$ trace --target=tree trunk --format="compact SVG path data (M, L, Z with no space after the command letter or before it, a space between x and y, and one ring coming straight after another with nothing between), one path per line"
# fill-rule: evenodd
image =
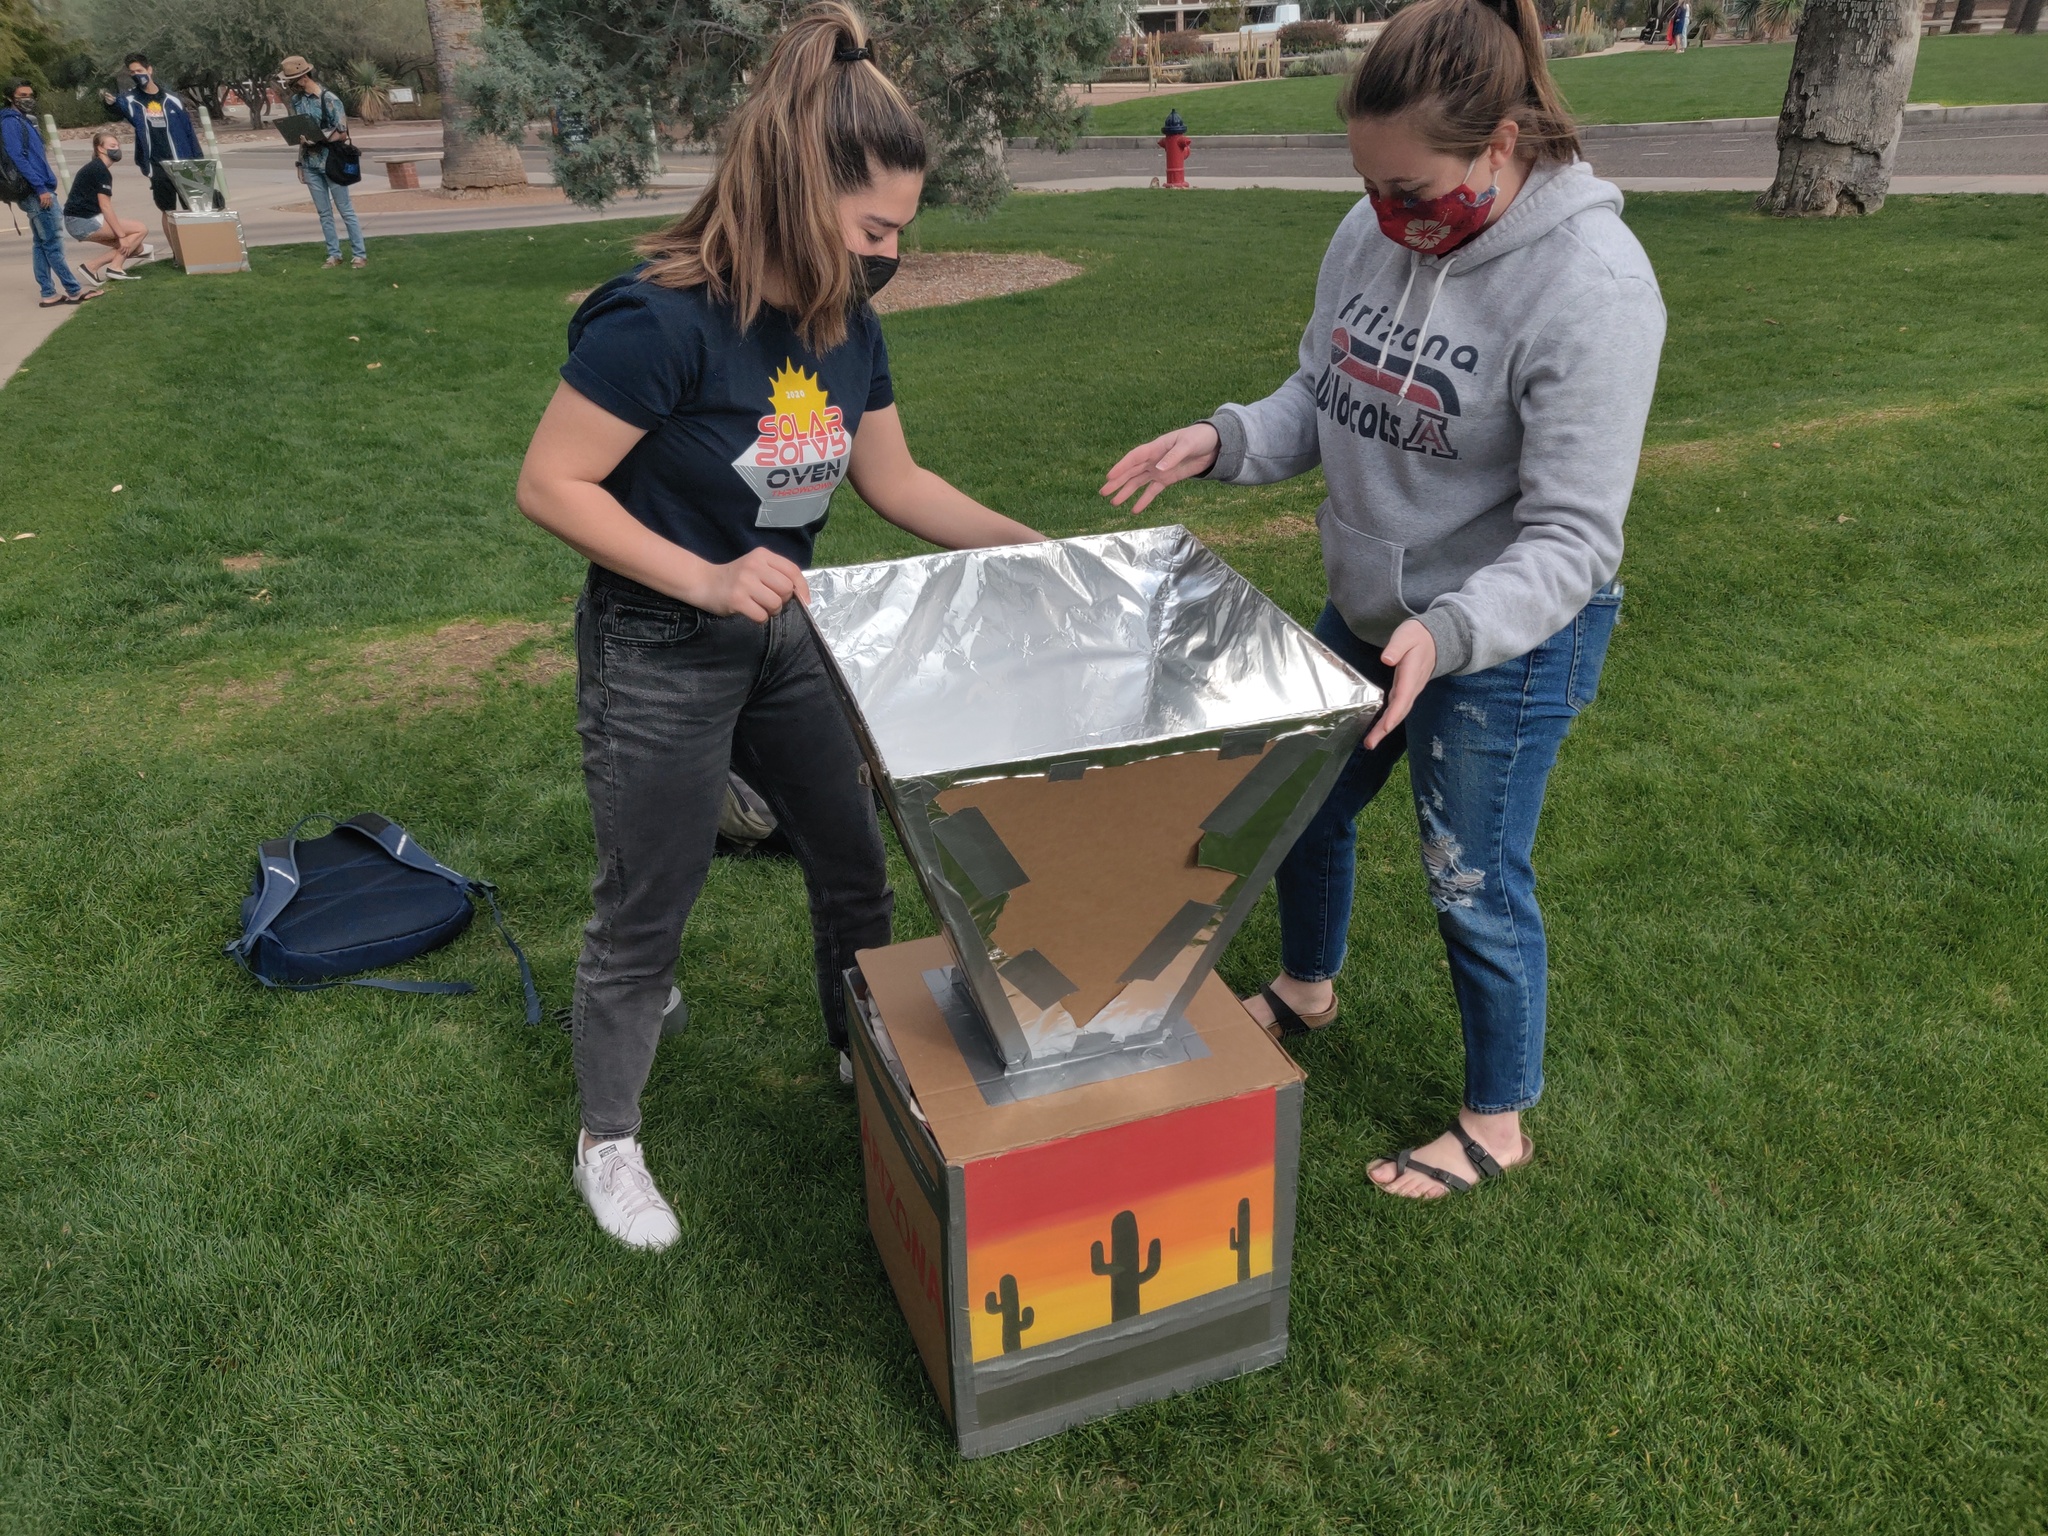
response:
M1758 210L1786 215L1834 216L1877 212L1885 198L1919 47L1920 0L1808 0L1798 27L1792 67L1777 130L1779 162L1773 186L1757 200Z
M1959 0L1949 30L1951 35L1961 33L1966 25L1973 22L1976 0Z
M2017 34L2033 34L2037 32L2040 17L2043 7L2043 0L2011 0L2004 22L2005 30Z
M473 191L525 185L527 178L517 145L473 129L473 111L456 88L459 69L483 62L478 36L483 26L482 0L426 0L439 92L443 133L441 184L446 191Z

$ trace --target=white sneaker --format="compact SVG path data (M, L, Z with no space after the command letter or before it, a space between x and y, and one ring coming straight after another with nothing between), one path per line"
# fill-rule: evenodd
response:
M848 1087L853 1086L855 1080L853 1064L849 1053L842 1051L839 1055L838 1071L841 1084Z
M629 1247L658 1251L672 1245L680 1235L680 1223L674 1211L660 1194L645 1165L641 1149L633 1137L598 1141L583 1150L579 1131L579 1152L573 1165L572 1182L585 1199L601 1229Z

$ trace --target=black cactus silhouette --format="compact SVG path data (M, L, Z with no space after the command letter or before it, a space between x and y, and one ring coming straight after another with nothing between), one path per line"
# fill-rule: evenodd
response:
M1251 1207L1249 1198L1241 1198L1237 1207L1237 1222L1228 1235L1229 1248L1236 1253L1237 1280L1241 1283L1251 1278Z
M1141 1270L1138 1262L1139 1244L1137 1220L1133 1211L1125 1210L1112 1219L1110 1259L1105 1263L1103 1245L1098 1239L1091 1246L1091 1268L1093 1273L1111 1279L1112 1322L1138 1316L1140 1312L1140 1286L1157 1276L1161 1260L1161 1241L1155 1237L1150 1242L1146 1263Z
M1035 1309L1029 1306L1019 1307L1018 1286L1013 1274L1004 1274L999 1281L1000 1298L995 1290L986 1294L984 1305L986 1313L1003 1317L1002 1349L1005 1354L1018 1351L1022 1346L1021 1334L1033 1326L1035 1319Z

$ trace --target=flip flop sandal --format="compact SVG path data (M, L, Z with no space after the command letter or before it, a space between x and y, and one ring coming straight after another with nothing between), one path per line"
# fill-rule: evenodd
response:
M40 300L38 307L48 308L60 306L74 301L67 297L60 296Z
M1307 1015L1300 1014L1284 1002L1269 985L1261 988L1259 995L1265 1000L1273 1014L1273 1023L1266 1027L1268 1033L1279 1039L1291 1039L1328 1028L1338 1019L1339 1006L1334 1000L1328 1009Z
M1503 1167L1481 1143L1465 1131L1460 1121L1454 1120L1448 1129L1458 1140L1466 1156L1479 1175L1479 1182L1501 1177L1510 1169L1522 1166L1533 1158L1533 1143L1527 1135L1522 1136L1521 1156L1513 1163ZM1392 1193L1391 1186L1410 1170L1432 1179L1454 1194L1466 1192L1474 1188L1474 1182L1414 1159L1414 1147L1398 1151L1393 1160L1396 1175L1384 1184L1371 1180L1384 1193Z

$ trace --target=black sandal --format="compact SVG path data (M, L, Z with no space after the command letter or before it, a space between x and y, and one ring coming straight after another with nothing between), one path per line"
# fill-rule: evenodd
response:
M1448 1129L1458 1140L1466 1156L1479 1175L1479 1182L1502 1177L1510 1168L1524 1166L1533 1156L1533 1143L1523 1134L1521 1155L1514 1164L1503 1167L1488 1150L1465 1130L1460 1120L1454 1119ZM1384 1184L1372 1180L1381 1191L1391 1193L1391 1186L1410 1170L1432 1179L1454 1194L1467 1192L1474 1187L1474 1183L1447 1171L1416 1161L1413 1147L1398 1151L1393 1160L1395 1176Z
M1265 1000L1273 1014L1273 1026L1269 1031L1281 1039L1289 1039L1326 1029L1336 1022L1339 1010L1334 998L1330 1008L1320 1013L1303 1016L1289 1006L1268 985L1261 988L1259 995Z

